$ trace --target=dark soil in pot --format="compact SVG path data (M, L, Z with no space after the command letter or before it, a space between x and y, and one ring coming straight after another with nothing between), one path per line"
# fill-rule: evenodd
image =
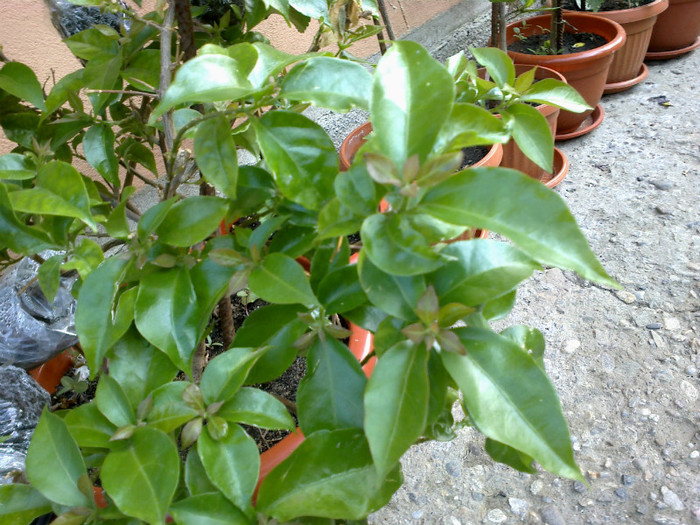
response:
M577 33L565 32L563 36L563 46L560 54L570 54L577 53L600 47L606 44L607 40L602 36L592 33ZM541 55L549 54L545 51L550 48L550 38L549 33L541 33L516 40L508 46L508 50L524 54Z
M463 157L462 163L460 165L460 170L475 164L483 158L488 154L490 148L487 146L471 146L473 147L464 148L462 149Z

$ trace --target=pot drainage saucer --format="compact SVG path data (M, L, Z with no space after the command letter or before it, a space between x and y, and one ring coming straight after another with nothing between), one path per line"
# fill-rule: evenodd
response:
M620 92L630 88L646 79L649 73L648 67L643 63L637 76L633 78L618 82L605 84L604 90L604 94L611 94Z
M645 56L645 60L664 60L677 57L681 55L689 52L699 47L700 47L700 35L692 44L683 48L673 50L663 51L648 51Z
M580 125L576 130L566 133L558 133L554 136L556 141L563 141L579 137L592 131L600 125L604 119L605 113L601 104L598 104L593 111Z

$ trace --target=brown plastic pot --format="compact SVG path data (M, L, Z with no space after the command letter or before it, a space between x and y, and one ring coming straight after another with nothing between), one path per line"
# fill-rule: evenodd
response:
M669 0L669 8L659 15L653 28L646 56L646 60L661 60L676 57L700 47L700 0Z
M66 350L42 365L29 371L30 374L37 382L41 386L50 394L54 393L62 378L65 374L74 364L73 358L71 357L70 352Z
M604 94L616 93L628 89L644 80L648 75L648 70L643 62L651 37L653 28L658 16L667 9L669 0L656 0L648 4L634 8L610 11L599 11L594 15L619 23L624 29L627 35L626 42L615 54L607 76Z
M566 29L570 30L573 26L577 31L597 34L605 38L607 43L597 48L577 53L557 55L533 55L510 51L508 53L516 64L541 65L552 69L562 74L568 83L577 90L591 107L597 106L602 96L610 65L613 59L613 54L624 44L626 37L624 30L618 23L589 14L575 13L565 13ZM551 14L545 14L526 19L526 26L520 21L508 25L506 33L507 43L511 44L515 39L514 30L517 26L525 37L541 32L540 27L550 27ZM574 113L561 110L557 125L557 135L575 133L593 111Z

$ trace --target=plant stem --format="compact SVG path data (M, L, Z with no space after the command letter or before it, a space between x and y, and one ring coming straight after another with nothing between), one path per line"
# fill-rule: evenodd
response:
M377 4L383 21L387 31L388 39L392 41L396 39L393 30L386 7L384 0L377 0Z
M172 73L171 69L172 65L171 60L171 42L172 28L175 14L172 4L167 10L165 16L163 29L160 38L160 77L158 94L161 101L170 84ZM167 167L170 168L173 166L167 166L167 154L172 151L174 133L174 124L172 116L172 111L168 111L162 116L163 126L163 140L161 144L162 153ZM168 171L168 177L172 176Z
M550 42L553 54L559 54L563 47L563 34L564 24L562 11L561 0L552 0L552 16L550 32Z

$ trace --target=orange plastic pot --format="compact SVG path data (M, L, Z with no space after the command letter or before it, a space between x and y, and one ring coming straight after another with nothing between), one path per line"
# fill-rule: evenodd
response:
M646 60L662 60L676 57L700 47L700 0L669 0L669 7L657 17L656 23L653 28L646 56Z
M65 374L75 363L68 350L66 350L42 365L29 371L30 375L50 394L54 393L62 378Z
M610 11L599 11L594 15L619 23L624 29L627 35L626 42L614 55L607 77L604 93L608 94L623 91L643 81L648 75L648 70L643 62L651 37L653 28L658 16L667 9L670 0L656 0L648 4L634 8Z
M569 84L576 89L590 106L595 108L601 99L609 70L615 52L624 44L626 37L624 30L620 24L607 19L589 14L573 13L565 13L565 29L571 31L572 26L577 32L594 33L606 39L607 43L597 48L576 53L557 55L534 55L510 51L508 53L516 64L544 66L561 73ZM524 26L522 21L507 25L506 38L509 45L515 41L514 28L519 28L522 35L528 36L540 33L542 27L550 27L551 14L547 14L528 18ZM575 113L561 110L557 125L557 136L575 133L593 112Z

